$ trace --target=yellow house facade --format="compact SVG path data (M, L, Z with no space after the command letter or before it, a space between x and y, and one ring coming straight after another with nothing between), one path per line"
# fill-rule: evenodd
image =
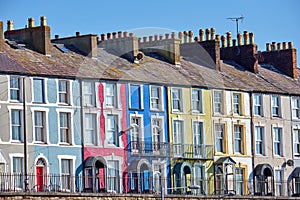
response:
M213 180L214 169L213 168L213 144L214 140L212 135L211 104L211 92L207 89L192 87L183 87L176 86L168 88L168 103L169 129L170 127L169 135L171 147L171 157L170 161L171 167L171 192L176 193L212 194L214 185Z

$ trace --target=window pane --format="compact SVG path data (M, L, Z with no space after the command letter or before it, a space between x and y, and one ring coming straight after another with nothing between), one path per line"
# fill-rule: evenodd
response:
M40 111L36 111L34 112L34 116L35 122L34 120L35 130L35 140L38 141L45 142L44 124L44 112Z
M33 84L34 90L33 88L34 96L34 102L43 103L44 103L44 80L42 79L33 79Z
M21 111L19 110L11 110L11 122L12 136L12 140L16 140L21 141Z
M131 108L134 108L141 109L141 89L139 85L130 85L131 104Z
M20 79L16 77L10 77L10 99L13 100L18 100L19 102L20 98Z
M94 114L85 114L85 131L84 138L85 144L92 145L96 145L96 115Z

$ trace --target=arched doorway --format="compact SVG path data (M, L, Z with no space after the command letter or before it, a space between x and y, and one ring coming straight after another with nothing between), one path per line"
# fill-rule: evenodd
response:
M47 167L46 162L44 158L39 158L36 163L36 188L37 192L42 192L46 190L47 186Z
M273 171L272 167L268 164L260 164L255 167L254 173L255 195L266 196L273 196L274 194L274 184Z
M191 191L189 187L191 185L192 177L192 166L187 162L181 162L183 163L178 163L174 166L173 171L173 185L174 189L173 193L180 194L186 194L191 193Z
M85 164L85 191L90 192L105 192L106 190L106 184L107 170L107 166L106 162L104 158L99 156L94 156L96 157L90 157L86 159Z

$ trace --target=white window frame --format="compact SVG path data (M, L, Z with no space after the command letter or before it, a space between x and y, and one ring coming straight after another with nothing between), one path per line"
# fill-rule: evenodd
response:
M9 111L9 116L10 128L9 126L10 130L10 142L15 143L22 143L24 139L23 124L24 117L23 114L23 107L21 106L7 106ZM11 118L12 110L19 110L20 112L20 140L14 140L12 136L13 133L12 128L12 120Z
M150 97L150 110L159 111L163 111L164 109L164 97L163 88L162 86L154 85L150 85L149 89ZM153 88L157 88L158 90L158 97L154 97L152 94L152 90ZM153 107L152 101L157 101L158 108Z
M284 179L284 170L282 169L275 169L274 172L274 181L275 189L274 187L275 191L275 196L284 196L284 190L285 186ZM277 190L278 185L280 187L280 191ZM277 176L278 174L276 173L279 173L279 180L276 178L278 178Z
M226 149L225 136L226 138L226 129L225 131L226 127L225 129L226 124L221 122L219 123L214 123L214 128L215 132L214 130L215 135L216 145L215 149L217 153L220 153L224 154ZM217 126L221 126L219 127L223 128L222 135L223 133L222 138L222 148L221 151L218 151L217 148L217 142L218 138L220 138L222 137L218 137L217 135L217 131L220 132L217 130Z
M22 169L23 167L21 174L22 176L24 172L24 154L20 153L13 153L9 154L11 166L10 164L10 170L11 174L14 174L13 169L14 171L14 167L13 162L14 158L22 158ZM11 184L12 184L11 187L15 187L16 184L14 180L13 180ZM23 177L20 177L22 182L20 182L22 186L23 184ZM22 188L17 187L17 188L14 189L21 190L24 188Z
M207 194L207 178L205 170L205 163L201 162L196 162L194 165L193 173L194 179L194 183L192 184L200 186L200 189L196 189L194 192L195 195L203 195ZM200 176L202 177L199 177L199 173L196 172L196 168L198 168L200 171Z
M129 96L128 101L129 105L129 109L144 109L144 103L143 99L144 99L143 89L143 85L142 84L138 84L130 83L128 85L128 89L129 93L128 94ZM141 108L133 108L131 104L131 87L132 85L137 86L139 86L140 90L140 100L139 98Z
M49 110L48 108L36 107L32 107L31 109L33 125L33 139L35 143L45 144L49 144L49 120L48 118ZM35 112L38 111L43 112L44 122L43 121L44 125L44 142L40 141L37 141L35 135L36 137L35 128Z
M70 155L58 155L57 157L59 161L59 167L60 181L62 184L62 160L71 160L71 170L72 170L70 174L71 182L70 189L66 189L62 188L64 192L65 191L70 192L70 191L74 191L75 187L75 166L76 156Z
M119 171L121 170L119 169L120 161L118 160L107 160L107 188L109 192L116 192L116 193L120 192L120 183L119 185L120 180ZM111 169L109 168L109 164L111 163L115 163L113 164L115 168ZM112 175L110 174L110 170L112 170L114 171L114 175ZM113 186L118 188L109 188L109 186ZM115 185L110 185L110 180L112 184L113 182L114 184ZM113 181L110 179L114 178L115 180Z
M177 113L182 113L184 110L184 104L183 89L181 88L171 88L171 98L172 108L172 112ZM178 91L178 96L177 98L173 98L173 91L176 91L174 90ZM178 102L179 108L174 108L174 103L175 101Z
M276 95L272 95L271 98L271 113L272 117L281 117L281 100L280 96ZM278 99L278 104L275 105L274 102L274 98ZM276 109L278 113L274 113L273 110L274 109Z
M264 156L266 155L265 152L265 127L260 125L256 126L255 127L255 153L256 155L260 155ZM259 153L257 147L257 143L261 144L262 146L262 151L263 152ZM257 129L260 129L260 131L262 138L260 141L258 138L258 134Z
M233 132L234 136L233 134L234 142L233 141L234 148L234 152L240 154L244 154L244 141L245 143L244 138L244 134L243 132L244 126L239 124L235 124L233 128L235 130ZM236 142L238 142L239 146L239 150L240 151L236 150ZM237 136L236 138L236 136L237 133L241 134L240 135L239 139ZM240 131L241 132L237 132L236 127L237 129L239 127Z
M203 156L205 152L204 147L205 149L205 121L203 120L194 120L193 118L192 123L193 139L194 156ZM195 123L200 124L201 124L201 132L200 134L196 133L195 127ZM199 138L196 139L196 137L197 135L201 135L200 137L202 141L198 141L199 139ZM199 152L200 150L201 154L200 154L196 152Z
M74 111L70 109L57 109L56 112L57 110L58 122L58 132L59 136L58 139L58 144L61 145L74 145L74 139L73 124L74 120L73 122L73 117ZM69 128L70 138L71 136L70 141L70 143L65 142L61 142L61 132L60 127L61 129L60 124L60 113L67 113L69 116Z
M71 105L72 99L71 100L72 94L72 84L71 80L59 79L57 81L57 102L58 104L67 105ZM66 84L66 91L60 91L60 82L65 82ZM61 102L60 100L60 96L61 94L66 96L66 102Z
M9 86L8 91L9 91L8 98L11 102L19 102L23 101L23 85L24 77L16 76L11 75L13 76L8 76L9 81L8 88ZM11 82L12 78L14 78L18 79L18 84L19 84L18 88L12 88L11 86ZM17 99L12 99L11 96L11 92L12 90L16 90L19 96L19 98Z
M98 114L96 113L84 113L84 132L86 136L87 132L87 131L92 130L94 131L93 138L93 142L95 143L87 143L85 139L84 141L84 144L87 146L98 146L99 142L98 140L99 136L98 128L97 124L99 124L98 119ZM91 115L92 117L92 126L94 127L87 127L86 118L87 115Z
M224 100L223 91L219 90L213 90L213 108L214 114L223 114L224 112ZM215 94L220 94L220 99L221 97L220 101L216 101L216 97ZM220 111L216 111L216 108L219 107L220 107ZM218 105L220 106L216 106L217 105Z
M107 113L105 122L106 124L106 134L107 138L106 139L107 142L106 142L108 146L120 147L121 146L120 137L119 138L118 133L120 130L120 116L117 114L108 114ZM113 117L114 123L114 130L111 129L110 131L109 126L109 122L108 124L109 117ZM110 143L110 141L108 137L108 132L112 132L111 133L114 139L114 142L112 143Z
M296 128L293 128L293 143L294 155L298 157L300 156L300 126L298 129L298 127L294 127ZM298 152L296 151L298 148Z
M165 137L164 130L164 116L158 116L160 115L153 116L152 114L151 119L151 128L152 142L153 150L160 150L156 148L158 144L159 147L163 142L164 144L165 140L164 135ZM156 141L156 138L155 140L157 133L157 129L159 129L159 135L160 141ZM156 124L153 123L157 120L161 121L160 122L160 126L159 126Z
M142 114L130 114L130 126L132 127L130 131L130 142L139 142L137 143L142 144L144 141L144 119ZM132 123L133 118L139 118L140 120L140 125L139 125ZM133 140L134 134L137 134L137 141ZM138 130L138 132L137 133L133 133L133 130L137 128ZM133 153L134 152L138 151L138 149L132 149Z
M273 137L273 152L274 156L281 156L279 157L283 156L283 128L281 127L272 127ZM279 150L279 154L276 154L275 149L276 144L279 144L280 149ZM277 140L275 139L276 137L276 131L275 131L276 129L279 130L279 135L280 133L279 137L281 137Z
M242 95L243 94L234 92L232 95L232 113L235 115L242 115Z
M300 117L300 99L296 97L292 97L292 118L295 119L299 119ZM296 106L295 104L296 102Z
M91 81L82 81L82 84L83 106L88 107L96 107L97 103L96 105L96 89L95 89L96 87L95 82ZM89 97L91 98L91 102L87 102L86 98ZM87 92L86 88L89 88L90 91L88 91L90 93L87 93ZM86 84L91 84L88 86L84 84ZM90 85L90 89L89 87Z
M183 146L185 143L184 131L185 129L185 120L180 118L173 118L172 121L172 129L173 145L174 145L173 150L174 152L174 156L182 156L183 152ZM179 122L181 126L181 127L178 127L177 125L177 130L179 130L179 133L176 134L176 138L175 136L175 132L174 128L175 122ZM180 130L178 129L180 128Z
M203 98L203 91L202 89L192 88L191 91L191 104L192 112L197 113L202 113L200 114L204 113ZM196 91L198 92L198 96L197 99L192 98L194 97L193 92ZM194 101L197 106L197 107L195 110L194 105Z
M33 77L31 78L32 84L32 102L36 104L48 104L48 100L47 95L48 94L47 89L47 84L48 80L47 78L37 77ZM34 87L34 81L35 79L42 80L43 82L43 89L42 89L44 94L43 95L43 102L36 102L34 96L35 95L34 92L35 90L34 89L35 85Z
M118 84L113 82L108 82L103 84L104 89L105 103L105 107L110 108L117 108L118 106ZM112 89L113 89L112 93L108 93L107 90L108 85L113 87ZM108 104L108 98L111 98L112 100L112 105Z
M254 116L263 116L263 96L260 94L254 94L253 97L253 110ZM256 113L255 111L256 109L254 108L257 108L259 113ZM256 96L257 97L259 98L259 102L255 101L257 100Z

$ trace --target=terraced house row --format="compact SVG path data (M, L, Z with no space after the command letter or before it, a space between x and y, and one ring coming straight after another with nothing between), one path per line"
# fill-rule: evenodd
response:
M234 39L229 31L225 36L216 35L213 28L201 29L196 37L189 31L138 38L131 33L116 32L98 35L94 34L81 35L78 31L75 36L50 39L50 30L45 17L41 17L40 25L35 25L33 18L29 18L26 28L14 30L13 21L7 21L7 31L3 32L3 22L0 22L0 161L0 191L26 190L38 192L48 191L137 193L194 194L205 195L234 193L238 195L259 195L296 196L300 194L300 92L296 54L291 42L267 43L265 51L260 51L254 41L254 35L245 31Z

